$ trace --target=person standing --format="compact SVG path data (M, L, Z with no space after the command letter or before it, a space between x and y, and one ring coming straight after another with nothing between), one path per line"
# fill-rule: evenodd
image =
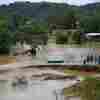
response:
M36 48L31 47L33 48L31 50L31 55L34 56L36 56Z

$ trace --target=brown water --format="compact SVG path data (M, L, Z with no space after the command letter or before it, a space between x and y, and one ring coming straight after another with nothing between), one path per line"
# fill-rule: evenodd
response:
M0 65L4 64L8 64L15 63L16 62L16 58L12 56L4 55L0 55Z

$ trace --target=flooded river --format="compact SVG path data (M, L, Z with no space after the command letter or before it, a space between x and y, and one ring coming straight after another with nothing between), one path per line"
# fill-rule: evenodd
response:
M30 81L28 84L20 85L14 87L13 85L12 87L11 81L0 81L0 100L64 100L64 98L63 94L61 90L64 88L65 82L66 81L60 80L47 80L49 81L45 80L47 81L33 80L35 81Z

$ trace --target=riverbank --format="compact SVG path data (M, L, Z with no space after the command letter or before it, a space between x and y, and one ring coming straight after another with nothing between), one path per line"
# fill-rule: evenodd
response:
M68 75L69 76L86 76L90 75L94 76L99 74L100 73L92 72L86 72L84 71L84 67L81 66L81 69L80 66L74 65L75 66L61 65L51 65L40 63L42 64L38 64L38 62L26 61L28 62L22 62L10 64L2 65L0 65L0 80L12 79L17 76L17 77L20 76L24 76L29 78L27 79L42 79L46 80L51 79L66 79ZM83 70L83 71L81 70L82 68ZM76 70L78 71L75 71Z

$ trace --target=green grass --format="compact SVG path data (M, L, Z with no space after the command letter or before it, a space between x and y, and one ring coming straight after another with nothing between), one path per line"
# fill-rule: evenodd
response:
M64 95L67 96L80 96L80 89L77 87L71 87L69 88L65 88L64 91Z
M86 77L92 76L96 74L96 72L87 72L75 69L75 70L68 69L64 69L64 73L67 75L73 75L77 76Z
M82 82L79 83L81 84L77 84L71 87L67 88L64 89L64 95L67 96L80 96L82 100L100 100L100 79L97 79L92 77L88 77Z

